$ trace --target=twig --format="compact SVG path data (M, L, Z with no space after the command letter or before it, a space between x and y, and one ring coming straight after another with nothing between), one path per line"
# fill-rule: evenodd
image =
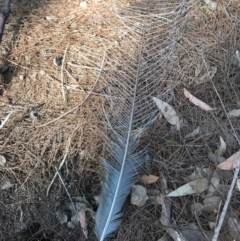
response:
M46 123L39 126L37 127L43 127L52 123L64 117L75 110L79 108L89 97L92 93L92 92L95 88L99 80L103 67L103 66L105 59L106 54L106 50L105 50L103 58L100 69L99 73L93 86L89 93L87 95L82 102L81 102L75 106L75 107L70 110L66 112L60 116Z
M225 107L220 96L220 94L219 94L217 89L210 75L207 64L204 58L203 53L201 53L201 56L203 60L205 67L208 73L208 76L217 95L219 99L225 113L230 125L234 135L239 145L240 145L240 143L239 139L237 135L230 119L227 112Z
M64 75L63 71L64 73L64 68L66 56L67 51L68 47L68 44L65 49L65 50L62 62L61 71L61 77L62 89L62 93L64 101L65 103L66 101L66 97L64 89Z
M71 141L71 138L69 138L65 149L65 154L63 159L59 166L58 170L60 170L63 165L64 164L68 154ZM50 189L57 175L57 174L56 172L50 184L47 189L47 193L46 196L48 196L49 192Z
M180 232L174 229L172 224L170 220L171 220L171 203L169 197L167 197L163 196L169 192L167 185L167 182L165 177L164 177L163 173L160 173L161 180L161 184L164 195L157 191L157 196L156 194L150 198L153 202L161 205L162 207L162 211L160 220L164 228L172 238L175 241L186 241L186 240Z
M218 224L215 228L214 233L214 237L213 235L212 241L217 241L218 239L219 234L225 217L229 204L230 201L232 196L233 189L235 185L237 180L240 167L240 160L238 160L238 164L236 170L235 168L234 178L233 176L232 182L230 188L228 192L227 198L224 205L220 218Z
M78 87L83 88L79 85L76 86L72 85L64 84L65 88L68 89L80 92L86 95L89 94L90 94L103 97L108 98L115 98L122 99L122 97L113 96L109 95L96 92L91 91L93 90L89 91L83 90L78 88ZM50 79L59 83L60 84L61 84L59 80L54 78L48 74L46 76Z
M24 69L29 70L30 68L24 66L17 63L13 61L8 59L7 61L11 63Z
M33 153L26 147L22 144L20 145L22 145L24 149L26 149L27 152L31 155L44 166L45 166L44 162L38 157Z
M68 65L75 67L87 69L95 70L99 70L99 68L95 67L91 67L77 64L71 62L67 62Z
M83 88L82 89L81 85L79 85L79 84L76 80L69 72L66 68L65 70L68 75L80 88L83 92L85 92Z
M66 186L64 183L64 182L57 168L55 166L56 174L58 175L61 182L66 192L73 207L76 214L77 214L77 211L75 206L70 195Z
M5 3L5 5L3 10L1 14L0 15L0 42L2 41L3 31L4 33L5 24L10 13L10 8L11 0L6 0Z
M1 120L0 129L3 128L3 127L12 114L12 112L10 112L5 118L2 122Z

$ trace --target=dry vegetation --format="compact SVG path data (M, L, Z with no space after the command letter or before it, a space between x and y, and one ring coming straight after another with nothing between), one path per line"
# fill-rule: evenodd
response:
M89 1L86 8L80 7L80 2L75 0L30 1L24 0L14 0L1 45L0 63L10 65L10 71L1 79L0 112L2 120L11 110L12 115L0 132L0 153L8 160L4 167L0 166L0 186L1 190L0 205L0 240L85 240L80 227L71 230L60 224L56 218L56 206L58 202L68 201L67 195L58 177L54 182L47 197L47 189L55 173L55 166L59 166L65 155L67 155L61 174L71 196L85 196L96 211L96 207L93 197L101 192L102 166L99 160L105 151L100 132L107 129L103 108L106 98L98 82L106 49L113 50L125 37L118 37L122 24L112 11L110 1ZM177 74L171 73L169 77L177 86L174 91L175 94L171 104L177 111L184 123L179 133L162 119L155 122L146 135L154 135L149 149L151 174L159 175L159 171L163 170L167 178L169 188L174 189L185 183L184 177L190 175L196 167L206 167L214 171L217 165L207 158L210 151L214 152L219 147L219 135L227 142L226 158L240 149L238 141L240 130L239 118L231 119L231 126L225 112L240 107L240 69L234 57L235 51L240 49L240 7L237 0L233 0L225 10L228 1L222 0L216 12L196 9L179 36L176 59L173 66ZM131 205L129 199L124 206L124 220L114 240L159 240L165 232L160 223L161 207L149 203L141 208ZM190 211L191 204L202 201L207 193L202 193L195 195L176 198L172 199L175 218L179 227L194 222L207 234L209 221L215 221L217 215L213 212L196 218ZM185 87L217 110L211 113L207 113L189 103L181 91ZM227 214L240 220L239 191L234 190L229 209ZM230 184L233 176L231 171L219 171L222 184ZM94 220L89 216L89 240L97 240L93 231ZM199 126L199 136L185 141L184 136ZM211 80L205 76L208 68L209 72L215 66L217 70ZM53 64L54 57L63 57L62 62L59 67ZM222 231L222 240L230 240L225 226ZM161 190L160 181L147 188ZM226 193L221 193L221 199L225 201ZM182 79L174 79L178 75Z

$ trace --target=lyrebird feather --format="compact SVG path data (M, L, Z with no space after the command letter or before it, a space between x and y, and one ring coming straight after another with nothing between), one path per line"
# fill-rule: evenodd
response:
M158 111L151 97L164 97L164 92L166 89L166 82L170 77L168 71L172 64L177 31L181 25L181 21L186 14L187 9L186 6L189 1L175 1L151 0L139 1L136 6L125 6L118 2L116 9L119 18L124 24L127 35L123 43L124 49L116 48L114 53L110 54L106 60L106 64L109 70L104 73L102 81L105 89L113 97L109 103L111 108L111 112L108 116L109 127L112 133L110 138L106 137L106 141L108 146L108 155L104 162L105 172L99 207L96 216L96 224L95 229L98 239L102 241L116 231L120 224L122 219L121 209L144 162L145 149L138 151L138 141L142 131L154 121L158 113Z

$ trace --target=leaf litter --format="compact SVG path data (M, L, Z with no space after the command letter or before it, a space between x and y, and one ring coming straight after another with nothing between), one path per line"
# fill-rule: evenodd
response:
M12 173L7 174L11 176L11 180L15 184L15 180L22 183L26 177L20 173L28 172L29 171L28 167L33 168L32 164L36 160L32 159L30 160L26 159L26 153L21 150L20 142L33 147L34 151L44 160L49 160L49 166L53 165L51 160L58 162L57 155L64 151L64 140L68 139L67 133L70 135L75 135L70 130L75 130L80 126L84 131L77 132L76 137L77 141L71 144L72 151L69 155L69 161L66 165L67 168L68 178L73 186L76 178L71 174L75 174L76 170L80 170L80 174L77 180L77 185L75 185L76 189L72 188L70 192L79 193L79 187L84 186L83 190L85 190L85 183L88 183L87 175L92 179L92 171L90 167L95 167L97 158L93 153L95 153L96 136L95 132L93 140L91 137L92 129L88 130L87 125L83 126L83 123L88 122L88 124L92 123L98 123L97 118L79 119L87 113L89 113L84 111L91 107L86 103L87 108L83 108L83 112L80 107L76 114L59 121L59 122L45 128L36 130L33 127L30 132L25 126L30 127L34 126L23 118L20 122L14 115L11 119L11 121L7 122L4 128L3 137L4 141L9 139L9 141L5 143L5 149L2 155L6 154L9 166L13 169L10 169ZM197 135L192 137L192 140L188 140L188 145L184 146L185 152L181 152L182 148L176 145L172 146L165 146L165 142L161 142L162 138L171 140L175 140L179 143L182 143L179 136L172 136L169 134L169 130L157 130L156 134L157 136L154 145L156 151L153 150L150 154L153 155L155 160L161 163L160 165L152 167L158 170L164 169L169 176L169 179L180 186L182 180L182 176L186 176L185 173L193 163L197 167L204 165L207 168L214 170L217 164L213 165L207 157L208 149L201 146L210 147L213 145L218 145L217 137L212 136L201 136ZM191 70L192 66L196 65L196 62L201 62L192 53L200 46L206 54L206 61L212 62L216 66L222 66L223 60L225 56L221 50L215 48L214 39L211 39L212 33L211 27L218 26L220 27L213 33L220 37L219 38L218 45L230 52L231 52L230 47L235 46L231 42L235 38L231 34L227 34L227 39L224 36L224 29L228 26L222 20L223 28L221 28L221 19L225 19L226 13L217 12L218 18L215 18L215 13L211 13L213 17L208 17L209 15L204 16L204 21L201 20L203 15L198 16L198 11L195 17L197 21L197 28L194 24L194 20L192 21L193 27L189 27L189 31L188 35L184 33L180 33L183 37L180 41L182 46L189 51L187 58L182 58L182 63L181 64L186 66L186 72L181 69L177 69L178 72L182 71L183 79L186 78L183 84L185 85L192 77L188 68ZM38 15L38 8L33 13L41 19L40 25L36 24L36 19L32 19L34 26L28 27L28 24L22 28L21 36L17 44L20 48L15 48L15 52L10 56L10 61L16 61L19 66L30 66L27 61L27 59L31 59L31 68L38 73L40 65L42 72L48 73L48 71L55 76L58 76L59 72L49 67L51 66L53 57L62 54L62 50L66 47L66 43L69 39L66 37L66 41L63 38L60 43L58 38L54 43L54 38L50 38L51 45L47 44L39 39L40 33L46 32L46 40L48 35L51 36L50 33L52 31L51 26L45 24L42 17L42 12ZM51 82L44 79L45 75L40 76L40 82L39 80L39 76L34 77L32 82L31 78L30 84L27 82L29 77L32 73L29 72L29 76L26 76L24 83L19 83L13 80L12 90L9 85L7 94L9 97L9 103L11 103L11 98L13 104L22 103L27 110L26 102L30 101L32 103L39 103L42 97L47 102L46 106L40 114L38 122L43 122L47 120L46 116L50 119L59 112L65 111L65 107L60 100L60 102L53 98L53 96L57 96L57 91L53 94L50 89L54 89L58 90L58 86L56 86ZM184 103L184 98L176 98L177 105L174 106L175 112L187 119L187 127L185 126L180 135L184 136L192 131L197 126L201 127L201 132L204 131L203 123L214 121L207 116L201 116L202 112L198 111L194 112L190 107L185 111L182 107L182 103ZM58 28L57 30L59 19L63 28L65 23L70 30L70 32L76 34L78 30L82 33L85 23L76 24L77 28L75 30L72 23L69 25L65 18L62 17L58 5L55 12L53 7L44 15L47 16L52 15L58 17L54 21L54 32L58 37ZM230 95L230 92L226 83L222 83L222 80L229 77L218 67L218 73L215 74L213 81L220 77L219 81L216 85L217 90L224 90L224 101L229 101L223 103L229 106L234 106L234 96ZM134 213L135 220L131 223L134 235L127 233L119 233L118 237L121 238L121 234L128 240L140 240L138 234L139 228L137 220L142 218L146 213L140 213L138 209L138 213ZM208 83L197 87L200 93L205 95L201 98L208 103L214 103L210 100L216 100L215 97L214 91L210 90ZM163 236L162 226L160 226L155 229L156 225L151 225L150 222L144 222L142 236L145 230L144 227L149 230L150 226L156 232L145 232L145 240L157 240L157 237L152 233L159 233ZM33 183L36 181L44 188L43 179L45 183L49 179L42 178L46 170L40 165L34 170L34 179L31 177L28 184ZM93 8L89 2L87 9L89 9L94 12L89 15L94 20L94 24L99 28L97 33L91 28L92 32L90 36L102 36L100 34L104 35L103 31L105 27L104 22L99 25L94 16L95 13ZM78 161L81 165L74 166L74 172L69 167L70 162L78 155L78 150L83 149L83 145L86 149L84 150L87 154L85 160ZM49 62L45 60L41 62L39 48L43 52L46 50L42 47L44 46L54 51L53 55L48 59L52 60ZM71 74L76 74L75 77L80 79L79 84L83 85L85 90L90 85L85 85L83 76L84 70L80 69L79 73L73 68ZM69 90L68 95L68 106L70 106L81 99L81 95L72 95ZM238 9L230 4L227 10L233 13L232 18L238 18ZM188 222L194 223L194 216L187 215L185 217L183 211L180 216L181 220L192 220ZM13 134L10 135L7 127L12 125L12 119L16 125L17 132L13 129ZM226 143L228 143L228 149L237 146L231 142L231 138L225 138ZM188 36L191 34L191 41L190 48L185 42L184 37ZM98 180L99 186L101 182L101 174L98 170L94 172L94 177L99 176ZM89 37L86 40L79 38L78 45L80 41L84 45L91 41ZM217 117L221 126L225 128L226 121L218 117ZM148 220L152 220L160 214L151 214L148 218ZM94 190L98 189L98 186L94 186L93 184L87 185L86 189L90 187ZM202 198L206 195L209 189L206 189L206 192L196 195ZM127 221L127 224L123 222L123 226L122 230L126 230L126 226L128 228L129 223ZM198 40L206 36L204 45ZM52 88L48 88L40 85L45 82ZM94 93L91 100L91 105L95 105L94 98ZM131 207L126 205L127 212L131 213ZM227 183L227 180L232 177L228 174L228 179L223 179L223 183ZM31 41L27 41L24 39L24 35L28 36ZM21 57L23 52L27 54L26 59ZM35 31L37 38L37 43L33 42L35 37L34 34ZM77 11L82 10L79 6L79 0L75 6L79 7ZM53 150L45 149L45 146L51 146ZM52 176L52 172L46 172L46 176ZM188 199L181 196L181 201L184 202ZM173 206L177 206L177 210L180 204L173 202ZM29 46L38 46L37 48L31 47L31 51L28 52ZM9 109L8 110L5 105L4 113L8 113ZM67 36L69 32L59 35L61 36ZM46 51L46 56L53 54L47 51ZM80 140L86 140L83 144L78 142ZM158 182L153 185L159 185L159 190L162 190ZM223 31L223 34L219 35L217 31ZM27 185L22 189L18 191L24 192L24 188L26 189ZM45 20L52 24L53 20ZM5 174L5 166L1 171ZM98 191L94 191L94 195L98 195ZM67 14L68 18L75 15ZM148 210L148 205L142 208ZM82 19L87 18L83 13ZM36 194L32 191L32 198ZM134 229L134 222L138 229ZM67 9L64 9L64 14L66 14ZM234 80L230 83L234 85L235 78ZM238 30L239 26L236 26L235 30ZM71 49L72 52L75 47L74 45ZM94 67L98 65L96 60ZM0 103L4 102L4 96ZM209 60L208 54L212 56ZM239 94L237 88L235 93ZM20 95L24 92L26 96ZM25 194L31 190L27 189ZM100 118L100 115L93 113ZM67 129L64 129L63 126L67 126ZM120 41L117 39L112 39L115 41ZM35 94L37 94L38 98L35 98ZM99 150L99 145L97 145L97 150ZM195 54L198 58L199 53ZM69 6L70 4L75 1L70 1ZM30 29L32 33L28 34ZM99 98L97 98L97 103L99 102ZM217 100L215 105L219 104ZM31 200L33 203L37 200ZM204 221L208 220L206 216ZM54 49L57 45L59 48ZM74 56L70 57L75 60ZM60 193L59 197L64 199L65 198L60 196ZM42 24L43 28L39 28ZM224 45L227 41L228 45ZM192 45L194 49L190 49ZM69 81L67 77L65 81ZM180 89L178 93L182 93ZM219 189L220 191L221 184L220 183ZM41 214L37 213L37 217ZM208 43L211 43L209 48ZM225 189L228 189L227 184ZM95 47L98 49L99 45ZM191 159L188 158L190 154ZM193 65L190 66L192 61ZM50 91L49 95L46 94ZM106 12L104 8L104 14ZM214 21L220 21L215 23ZM41 95L38 93L44 93ZM172 124L176 126L178 124ZM216 153L216 156L220 157ZM207 32L209 28L209 33ZM53 67L57 69L54 65ZM231 9L234 8L234 11ZM206 24L203 22L206 21ZM211 184L209 186L210 189Z

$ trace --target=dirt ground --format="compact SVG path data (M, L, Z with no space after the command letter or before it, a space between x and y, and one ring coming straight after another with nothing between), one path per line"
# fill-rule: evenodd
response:
M98 80L102 69L110 66L101 66L107 52L115 53L119 46L124 49L125 45L124 25L113 11L113 3L109 0L86 1L86 6L77 0L41 1L13 0L11 10L0 47L0 66L7 65L11 68L1 77L0 90L0 118L4 119L9 112L13 113L0 131L0 154L6 158L6 164L0 167L0 241L32 240L86 240L79 225L72 230L59 222L56 214L57 206L70 200L63 185L58 177L50 184L56 172L55 167L59 167L62 161L61 176L71 196L85 196L95 212L98 208L94 197L100 194L102 182L103 168L100 160L106 152L104 143L101 133L106 133L108 129L103 108L109 96L103 92ZM194 9L188 9L193 13L186 23L177 42L175 60L171 67L173 72L169 74L169 81L175 86L170 104L174 107L182 122L180 132L173 128L164 118L160 118L149 128L144 137L152 139L149 145L149 173L158 176L160 171L164 172L170 189L173 190L186 183L187 177L193 173L196 168L208 168L212 174L217 169L216 164L209 157L209 153L215 153L220 144L219 135L223 138L228 146L223 156L227 158L239 150L240 126L239 117L229 119L226 114L231 110L240 108L240 66L236 57L236 51L240 49L240 6L237 0L227 1L221 0L216 11L211 11L203 1L196 1ZM140 208L131 204L129 197L123 207L123 222L112 240L127 241L158 240L167 233L159 220L161 213L161 205L154 205L150 202ZM215 222L218 214L214 209L197 217L190 212L191 204L203 202L208 192L202 193L171 199L178 229L194 222L208 239L212 233L209 227L209 222ZM227 218L232 217L240 221L240 192L234 189L224 226L219 240L233 240L227 227ZM192 104L183 96L183 88L187 88L196 96L214 108L213 112L205 112ZM218 192L223 204L234 172L218 170L221 185L226 188ZM97 240L94 231L94 219L87 213L89 240ZM200 130L197 136L188 139L184 137L199 126ZM161 190L161 182L147 185L148 189ZM115 61L115 55L106 59ZM1 9L4 4L3 0L0 3ZM54 64L59 58L60 64ZM210 72L211 78L206 74Z

